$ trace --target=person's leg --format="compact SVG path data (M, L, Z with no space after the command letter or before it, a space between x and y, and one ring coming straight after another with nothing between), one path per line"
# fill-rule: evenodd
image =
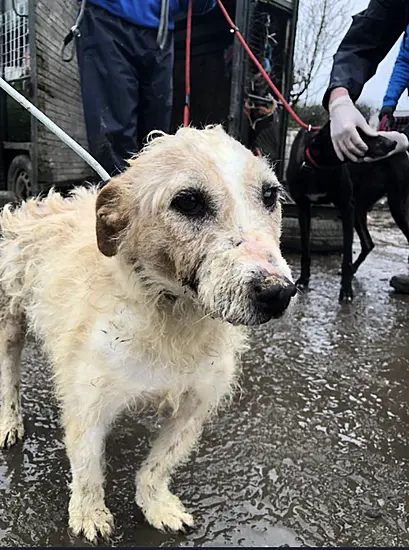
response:
M137 150L137 119L138 85L134 64L132 34L135 27L96 6L88 5L81 27L81 35L77 41L77 54L80 73L84 115L90 152L103 167L112 175L123 170L126 166L126 160Z
M152 130L159 130L168 133L170 129L173 99L173 73L174 55L173 32L169 32L167 43L161 52L156 43L156 37L157 31L152 29L137 29L138 60L139 88L140 96L138 110L138 139L140 146Z

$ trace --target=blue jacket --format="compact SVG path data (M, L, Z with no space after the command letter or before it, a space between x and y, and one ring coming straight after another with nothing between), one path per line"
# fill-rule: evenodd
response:
M401 44L399 52L394 65L393 71L391 75L386 93L383 100L383 107L388 106L396 107L397 104L404 90L409 87L409 38L407 34L409 31L409 24Z
M119 17L139 26L158 29L159 28L161 0L88 0L89 2L102 8ZM174 18L181 13L187 11L188 0L169 0L169 29L174 29ZM211 10L216 5L216 0L193 0L193 15L201 15Z

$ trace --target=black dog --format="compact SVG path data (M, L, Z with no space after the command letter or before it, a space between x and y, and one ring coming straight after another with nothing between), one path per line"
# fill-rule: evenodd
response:
M367 225L367 214L379 199L386 194L393 219L404 234L409 244L409 223L408 219L409 197L409 156L404 152L382 160L370 163L340 163L335 160L327 128L323 131L315 132L304 130L299 131L292 146L287 173L287 185L290 195L298 207L301 242L301 273L297 283L298 287L308 288L311 262L309 248L311 213L311 203L332 204L337 207L341 215L343 230L343 255L341 277L340 301L353 301L352 279L357 270L374 246ZM383 156L385 143L373 137L368 143L370 157ZM361 253L353 264L352 251L354 226L360 239ZM318 165L315 160L319 150L324 151L320 158L328 162Z

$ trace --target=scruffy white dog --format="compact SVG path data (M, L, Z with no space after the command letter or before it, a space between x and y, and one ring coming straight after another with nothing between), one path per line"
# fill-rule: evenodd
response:
M52 364L56 391L61 405L66 447L72 472L69 524L75 534L83 533L88 540L111 535L114 520L104 501L104 443L110 427L124 407L151 405L171 413L136 478L136 501L150 524L159 529L180 530L193 524L193 518L168 488L172 472L194 446L205 421L231 389L237 374L236 359L244 344L244 326L261 324L282 315L296 294L289 269L280 252L281 211L279 182L268 164L226 134L220 126L202 130L180 129L174 136L158 135L130 164L129 168L101 189L80 187L67 199L52 191L44 200L31 199L15 210L6 207L1 215L0 270L0 347L2 403L0 418L0 447L9 447L24 436L19 391L20 357L27 327L40 338Z

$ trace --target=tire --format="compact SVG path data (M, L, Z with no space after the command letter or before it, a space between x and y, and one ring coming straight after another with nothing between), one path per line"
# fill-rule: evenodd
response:
M322 207L315 209L313 205L312 210L310 242L310 251L317 253L338 253L343 251L343 233L341 220L335 209L331 207L324 208ZM282 235L281 242L283 250L301 252L300 232L298 218L293 212L287 216L284 215L282 225Z
M15 194L9 191L0 191L0 209L1 209L7 204L16 202L16 199Z
M25 200L33 196L33 189L32 166L30 158L24 154L20 154L13 158L12 162L10 164L7 175L7 190L14 194L14 195L18 201Z

